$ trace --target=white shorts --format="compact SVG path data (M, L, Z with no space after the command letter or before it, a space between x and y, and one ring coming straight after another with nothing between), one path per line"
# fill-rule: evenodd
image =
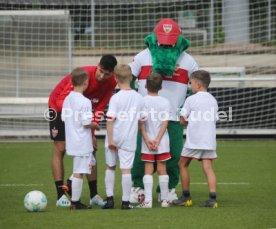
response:
M96 165L96 159L95 159L93 154L92 153L88 155L90 156L74 156L73 161L73 173L86 174L91 174L91 167L95 165Z
M215 150L206 150L192 149L186 148L184 147L181 154L182 157L190 158L199 160L206 159L213 160L217 158L217 155Z
M133 152L127 151L120 149L116 152L110 151L106 146L105 151L106 166L107 165L110 167L116 166L117 159L119 159L120 165L120 169L131 169L133 166L134 159L135 155L135 151Z

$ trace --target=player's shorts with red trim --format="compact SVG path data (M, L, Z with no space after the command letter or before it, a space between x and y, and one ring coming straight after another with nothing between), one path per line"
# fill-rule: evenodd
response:
M65 127L64 123L61 119L61 112L57 112L53 109L49 108L49 113L48 111L49 116L49 120L50 134L51 139L55 141L65 141Z
M200 160L204 159L213 160L217 158L216 150L210 150L192 149L186 148L184 147L181 154L182 157L195 159Z
M144 161L150 162L161 161L166 161L170 159L171 159L171 157L170 153L166 152L168 153L154 154L148 154L142 153L141 156L141 160Z

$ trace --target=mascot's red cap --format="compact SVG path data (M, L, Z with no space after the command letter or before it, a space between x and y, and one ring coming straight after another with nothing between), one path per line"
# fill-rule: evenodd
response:
M154 31L157 37L157 42L163 45L175 45L178 39L178 35L182 34L181 29L177 23L173 20L169 18L165 18L161 20L160 20L157 25Z

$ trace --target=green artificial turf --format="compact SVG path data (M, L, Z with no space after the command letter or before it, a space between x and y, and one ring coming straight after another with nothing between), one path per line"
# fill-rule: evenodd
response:
M157 194L153 191L154 205L153 209L137 209L126 211L120 210L121 198L121 180L119 170L116 174L115 187L115 210L103 210L97 207L86 211L73 211L55 207L56 193L51 171L51 165L52 143L0 143L0 228L88 228L92 229L109 228L113 229L120 228L166 228L170 229L183 228L276 228L276 141L262 140L259 141L218 141L218 148L217 152L219 157L214 163L214 167L217 177L217 193L219 204L219 209L212 209L200 208L199 204L208 198L208 192L200 162L193 161L190 168L191 184L191 192L193 200L193 207L189 208L173 206L165 209L161 208L157 200ZM24 209L23 202L25 194L32 190L40 190L46 194L48 201L48 205L45 212L29 213ZM104 184L104 154L103 141L100 140L97 154L98 168L98 189L101 196L105 197ZM70 175L72 167L72 159L66 155L65 161L66 177ZM82 196L82 201L87 204L89 200L88 186L85 180ZM181 194L181 185L177 186L177 193ZM158 179L155 174L155 187Z

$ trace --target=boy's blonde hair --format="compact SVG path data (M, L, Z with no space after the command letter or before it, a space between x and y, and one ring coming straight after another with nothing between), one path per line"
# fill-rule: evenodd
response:
M126 64L120 64L116 66L114 70L114 73L117 79L120 83L126 83L131 81L131 75L132 75L130 66Z
M208 72L204 70L198 70L194 72L193 72L190 77L190 79L194 79L200 82L201 83L203 87L207 89L211 81L211 78L209 72Z
M88 77L88 73L81 68L77 68L73 70L71 74L71 79L73 86L82 86L85 81Z

